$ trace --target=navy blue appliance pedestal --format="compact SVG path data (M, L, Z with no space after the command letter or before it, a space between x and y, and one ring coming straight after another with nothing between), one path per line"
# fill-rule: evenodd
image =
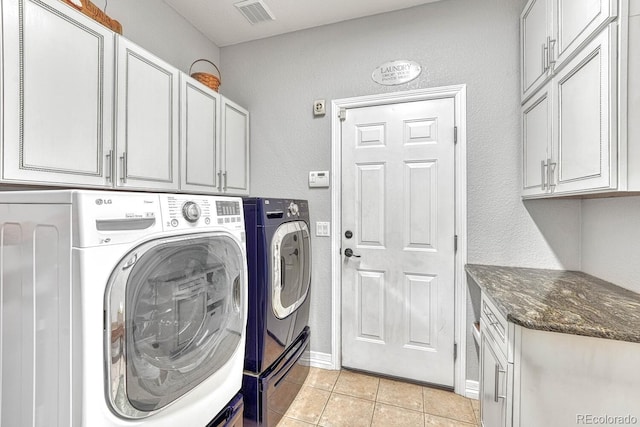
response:
M271 427L276 426L301 388L308 374L309 366L301 363L300 359L304 352L309 349L310 339L310 330L307 326L281 357L271 366L259 375L254 375L246 371L243 376L243 383L242 388L245 401L244 418L244 426L253 427Z

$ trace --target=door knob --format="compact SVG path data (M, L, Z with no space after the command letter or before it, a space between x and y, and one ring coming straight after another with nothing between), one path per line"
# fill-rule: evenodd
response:
M350 248L346 248L344 251L344 255L349 258L353 256L358 258L361 256L359 255L354 254L352 249Z

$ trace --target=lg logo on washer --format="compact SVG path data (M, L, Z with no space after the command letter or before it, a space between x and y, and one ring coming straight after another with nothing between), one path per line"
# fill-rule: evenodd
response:
M112 204L112 200L110 199L100 199L100 198L95 200L95 203L100 206L101 205L105 204L108 205Z

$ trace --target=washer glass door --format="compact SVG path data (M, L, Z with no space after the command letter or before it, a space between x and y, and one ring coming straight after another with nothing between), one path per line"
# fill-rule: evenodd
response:
M272 305L273 311L277 318L284 319L296 310L305 300L309 291L311 258L310 237L308 227L304 221L294 221L281 224L276 231L272 239L271 249L272 283Z
M111 276L106 295L107 316L106 349L110 388L108 392L112 408L120 415L129 418L141 418L169 404L203 381L228 361L240 345L245 325L244 315L246 276L241 246L231 236L224 233L205 234L159 239L142 244L124 257Z

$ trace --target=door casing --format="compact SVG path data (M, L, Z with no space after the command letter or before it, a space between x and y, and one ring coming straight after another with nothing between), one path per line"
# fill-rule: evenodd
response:
M339 117L341 109L346 109L445 98L454 98L454 118L457 129L457 142L455 147L455 232L458 237L455 261L455 323L454 341L457 345L457 355L454 372L454 389L457 394L473 397L473 391L467 393L466 368L466 355L467 323L466 278L464 267L467 261L467 238L466 234L467 216L466 171L466 84L388 93L333 100L331 109L332 131L331 198L332 202L331 249L332 263L331 267L332 281L332 341L331 360L323 362L323 366L337 369L341 369L341 290L342 286L341 267L342 258L340 253L342 228L341 219L341 190L342 186L341 165L341 121ZM477 385L475 392L477 398Z

